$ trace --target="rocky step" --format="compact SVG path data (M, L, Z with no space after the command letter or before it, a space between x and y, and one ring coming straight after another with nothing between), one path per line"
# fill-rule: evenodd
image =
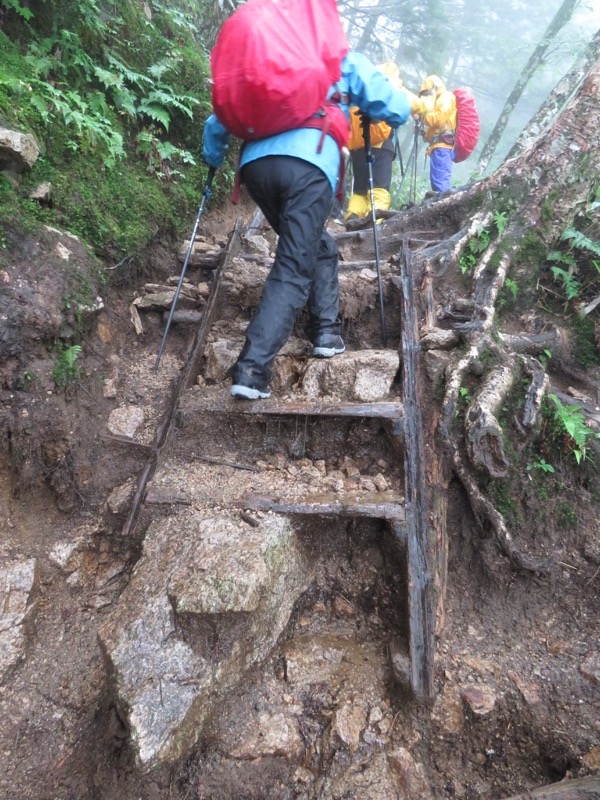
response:
M349 350L331 359L318 359L310 357L311 350L307 342L293 338L274 361L271 385L273 396L270 402L318 402L327 406L342 403L372 404L398 400L393 396L400 366L400 355L396 349L373 349ZM225 399L229 386L226 382L230 371L241 349L243 340L225 338L218 336L209 341L204 351L204 364L199 382L206 393L214 392L214 400ZM215 384L219 385L215 393Z
M364 332L371 327L376 328L380 313L378 275L375 263L370 259L362 259L350 253L348 258L340 263L339 279L340 293L340 314L346 325L357 324ZM224 316L234 319L238 318L241 311L249 321L252 311L259 303L271 262L250 260L242 256L235 256L222 275L223 309ZM398 269L387 260L381 260L380 265L387 325L390 331L400 332L400 308L397 300L398 292L392 281L392 277L398 274Z

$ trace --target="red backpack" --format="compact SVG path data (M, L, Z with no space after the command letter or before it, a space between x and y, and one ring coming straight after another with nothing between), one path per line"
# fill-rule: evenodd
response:
M338 114L328 114L326 99L330 87L341 78L341 60L349 49L338 12L336 0L247 0L223 25L211 54L212 90L212 104L216 115L229 132L246 141L262 138L300 127L321 127L345 145L349 125L340 110L339 127L345 125L344 131L337 132ZM319 111L323 113L324 124L309 123L309 119Z
M454 89L454 94L456 98L457 114L457 127L455 132L454 153L454 162L458 163L464 161L473 151L477 144L480 132L480 121L474 98L470 91L464 88Z

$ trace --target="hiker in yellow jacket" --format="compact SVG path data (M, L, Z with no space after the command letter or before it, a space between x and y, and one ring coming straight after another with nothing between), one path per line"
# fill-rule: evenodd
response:
M356 107L350 109L351 133L348 145L352 165L353 183L353 192L349 200L344 218L345 225L352 227L353 222L371 215L371 202L369 190L369 178L360 113ZM394 132L387 123L374 121L370 127L371 150L374 160L372 164L374 191L374 204L376 211L389 209L391 202L390 188L391 184L393 162L396 150ZM394 88L403 89L398 67L390 62L378 65L377 69L385 75Z
M457 121L456 95L446 89L444 82L436 75L430 75L423 81L417 98L411 98L412 114L415 119L422 122L424 126L423 137L430 144L426 151L430 159L430 179L431 187L434 192L442 192L451 188L451 177L453 158L453 151Z

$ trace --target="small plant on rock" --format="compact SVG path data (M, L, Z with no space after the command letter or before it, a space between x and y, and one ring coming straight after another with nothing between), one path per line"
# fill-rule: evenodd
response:
M82 350L81 345L73 345L58 351L56 362L52 372L52 376L56 387L60 389L64 388L71 382L79 377L79 370L76 362Z

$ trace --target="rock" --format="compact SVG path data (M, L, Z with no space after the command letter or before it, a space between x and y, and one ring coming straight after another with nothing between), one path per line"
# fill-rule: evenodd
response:
M29 194L30 199L36 200L42 205L50 203L52 196L52 185L48 182L44 182L37 185Z
M113 682L117 701L131 731L131 743L140 765L147 766L169 762L187 753L202 733L203 725L230 691L242 683L250 669L266 658L288 622L295 603L313 579L313 570L288 519L267 514L258 527L249 527L234 513L208 517L190 508L175 516L153 523L146 534L143 553L117 606L102 626L99 636ZM290 728L289 742L295 738Z
M208 344L205 350L205 360L204 376L206 380L213 381L219 383L225 380L230 369L234 364L241 349L242 345L241 341L236 342L225 340L218 340Z
M135 487L134 479L130 479L121 485L117 487L112 491L107 500L107 504L110 510L114 514L119 514L128 509Z
M270 254L270 245L266 238L260 235L246 236L244 241L247 247L248 252L255 254L262 255L268 258Z
M55 253L63 260L68 261L72 255L72 251L60 242L58 242L55 247Z
M9 670L16 665L24 654L26 642L26 625L33 613L36 604L30 599L39 582L39 573L36 559L19 559L0 565L0 584L3 588L3 596L0 608L0 680L4 679Z
M424 354L424 365L427 376L432 383L436 384L438 380L444 376L445 370L449 363L451 358L449 353L439 350L433 349L435 350L427 350Z
M600 685L600 656L597 652L589 654L581 664L579 668L582 675L596 685Z
M361 734L366 727L368 716L368 709L365 703L355 697L337 707L333 716L331 726L332 734L335 736L352 752L356 751L360 743Z
M460 734L463 728L464 718L464 710L462 701L456 686L450 682L444 685L443 691L436 696L432 712L432 721L443 732L447 734L456 735Z
M412 796L398 791L397 778L390 763L384 752L374 750L368 759L363 760L359 767L355 764L351 764L341 776L328 779L324 791L319 792L319 797L323 800L338 800L338 798L353 798L353 800L426 800L431 800L431 795L416 794Z
M422 764L416 762L410 752L402 746L387 754L387 758L396 780L398 791L398 800L434 800L431 788L426 778Z
M33 166L39 156L40 151L36 141L32 135L0 127L0 164L3 169L7 169L18 172L23 172Z
M58 543L53 547L49 554L49 560L65 572L71 572L78 568L79 564L79 550L81 545L81 541L71 541Z
M481 685L477 686L473 685L469 685L460 690L460 696L465 704L475 716L483 717L488 715L494 710L497 698L494 691L489 686Z
M372 402L382 400L388 396L399 367L399 356L396 351L388 350L381 351L372 350L347 352L332 359L312 359L308 361L301 379L301 392L309 397L333 396L347 401Z
M591 771L600 771L600 745L597 745L584 755L581 760L586 768Z
M441 350L450 349L456 346L460 340L455 331L438 328L425 328L422 333L420 343L422 349L426 351L431 350Z
M136 433L144 421L144 412L142 408L135 406L122 406L112 411L107 424L108 430L115 435L133 439Z
M209 733L210 737L217 742L219 751L227 753L228 757L250 760L272 756L281 756L293 761L299 760L304 750L304 743L299 732L298 717L302 711L301 707L286 703L282 691L282 684L271 677L263 685L256 687L251 684L242 687L239 693L229 696L220 708Z
M585 537L583 545L583 552L586 558L595 564L600 564L600 522L596 521L595 525L591 525L585 532Z
M209 243L201 239L196 239L192 248L187 266L216 266L222 250L220 246ZM191 242L188 240L183 242L182 246L179 253L179 262L184 262Z
M404 639L394 636L390 639L389 648L389 652L392 671L396 680L402 688L406 691L411 688L411 667L407 644Z

